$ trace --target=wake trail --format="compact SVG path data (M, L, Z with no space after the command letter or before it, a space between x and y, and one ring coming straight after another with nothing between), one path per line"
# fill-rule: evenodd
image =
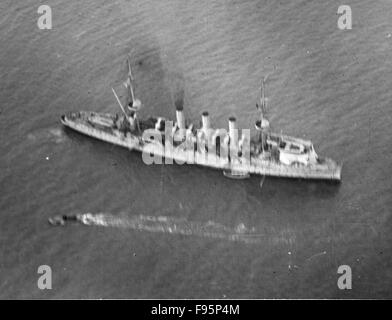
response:
M257 244L262 242L262 236L256 233L254 228L248 229L242 222L234 229L212 221L204 222L190 221L184 218L176 218L164 216L147 216L143 215L131 216L117 216L106 213L98 213L96 214L88 213L78 215L78 221L83 224L89 226L98 226L105 227L124 228L143 231L159 233L176 234L191 236L195 236L220 239L232 241L238 241L248 243L253 243Z

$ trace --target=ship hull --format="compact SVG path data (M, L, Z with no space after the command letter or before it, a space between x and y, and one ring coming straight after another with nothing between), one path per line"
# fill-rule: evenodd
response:
M164 164L176 163L179 164L194 164L221 170L247 174L255 174L265 176L270 176L290 178L329 180L341 181L341 165L339 165L331 159L325 159L322 165L317 164L309 165L290 166L280 163L251 156L249 161L230 161L226 158L221 158L215 155L208 155L204 153L185 150L164 148L161 144L155 143L144 144L141 136L135 135L128 132L125 134L118 129L114 129L109 126L105 127L97 127L88 121L88 115L98 116L107 120L109 124L115 117L109 114L99 114L91 112L79 112L76 118L74 113L72 116L64 115L60 118L63 125L73 130L96 139L132 150L144 153L150 155L154 155L161 159Z

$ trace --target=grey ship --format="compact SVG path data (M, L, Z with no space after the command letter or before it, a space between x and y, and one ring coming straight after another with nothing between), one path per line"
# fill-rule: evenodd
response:
M114 89L112 88L113 93L122 112L118 114L101 113L86 111L72 112L61 116L61 121L63 125L85 135L116 145L140 152L158 159L164 159L165 163L181 163L194 164L222 170L225 176L238 179L247 178L252 174L267 176L294 178L331 180L340 181L342 166L330 158L322 158L317 155L311 141L272 132L266 114L265 77L261 82L260 104L255 104L260 116L255 122L256 134L252 137L248 134L239 134L234 116L228 119L229 130L215 129L210 126L209 112L203 112L201 116L201 124L198 129L194 124L185 122L182 106L176 106L176 119L174 123L163 117L151 117L144 119L139 119L137 115L142 107L140 100L135 97L133 86L134 78L132 74L130 59L128 59L128 76L124 84L127 89L129 102L125 108Z

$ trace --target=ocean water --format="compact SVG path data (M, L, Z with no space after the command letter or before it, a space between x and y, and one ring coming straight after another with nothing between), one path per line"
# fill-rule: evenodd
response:
M0 4L0 154L0 298L379 298L392 298L392 169L392 106L392 5L390 1L346 1L353 11L353 29L341 31L337 27L339 1L328 0L283 2L267 0L260 1L102 0L52 0L48 2L53 12L53 30L41 30L37 27L39 0L18 1L4 0ZM59 116L67 111L88 110L103 112L120 112L111 91L112 85L121 93L121 83L126 78L126 54L132 56L137 95L145 106L141 116L156 115L175 118L175 101L183 102L187 119L198 123L202 111L209 110L213 126L226 128L229 115L235 115L241 128L253 127L260 78L270 73L267 83L268 110L273 129L312 140L319 154L344 162L342 184L322 182L267 178L260 189L260 177L237 181L226 179L221 172L184 165L146 166L139 155L63 129ZM111 225L51 227L46 220L53 215L85 212L104 213L120 223ZM39 290L37 268L45 264L53 268L52 290ZM352 290L338 290L339 265L349 265L352 270ZM257 241L234 241L218 234L241 233L245 230L257 234ZM177 232L168 232L175 221ZM146 221L155 228L145 227Z

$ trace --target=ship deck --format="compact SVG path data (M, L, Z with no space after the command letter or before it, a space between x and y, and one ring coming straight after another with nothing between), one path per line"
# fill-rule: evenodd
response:
M84 112L80 112L72 113L62 116L61 120L64 125L74 130L94 138L132 150L150 153L160 156L165 159L171 159L180 164L182 163L193 164L224 170L232 170L239 173L246 173L262 175L295 178L312 179L341 180L341 166L331 159L326 158L314 164L306 165L286 165L273 160L265 154L257 155L250 155L250 159L240 158L235 161L227 158L192 150L184 150L180 148L166 148L161 144L155 142L151 143L143 143L142 134L132 133L126 130L122 131L117 122L119 116L115 114L106 113ZM151 118L140 122L140 126L141 132L155 127L156 119Z

